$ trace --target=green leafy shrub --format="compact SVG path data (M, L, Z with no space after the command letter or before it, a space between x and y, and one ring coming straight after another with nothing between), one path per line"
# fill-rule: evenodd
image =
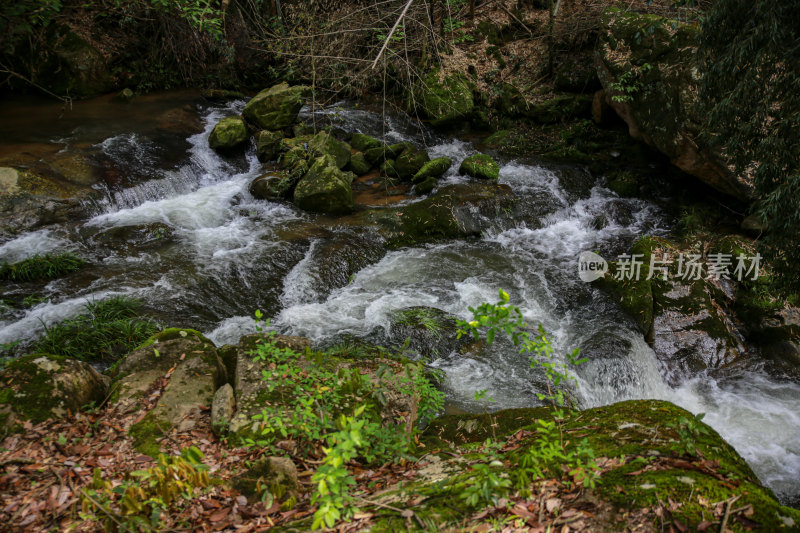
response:
M100 301L86 304L87 313L66 320L52 327L46 327L45 336L34 345L34 351L89 361L103 361L110 362L131 351L160 329L158 324L151 319L140 315L141 301L127 297L119 296Z

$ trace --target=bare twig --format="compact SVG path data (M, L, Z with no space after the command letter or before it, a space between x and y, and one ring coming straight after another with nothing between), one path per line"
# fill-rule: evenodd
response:
M395 22L385 41L378 54L374 60L372 64L371 68L374 69L378 62L381 56L387 47L392 37L398 26L402 20L405 16L407 12L414 0L409 0L406 4L397 20Z

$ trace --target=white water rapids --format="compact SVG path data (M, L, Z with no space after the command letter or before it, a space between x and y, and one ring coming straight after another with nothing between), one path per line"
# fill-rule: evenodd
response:
M241 109L242 102L204 110L205 131L189 138L190 147L184 165L161 170L158 158L147 152L148 141L127 131L108 137L99 148L121 165L144 167L153 178L109 193L95 216L78 227L53 227L22 235L0 245L0 260L15 262L38 253L73 250L92 261L92 275L49 283L42 289L47 301L0 320L0 343L35 338L48 325L80 312L85 301L120 293L138 297L178 325L200 325L217 344L237 341L240 335L253 331L252 311L263 308L279 330L324 342L340 335L372 336L386 328L391 311L417 305L435 307L467 319L469 306L496 300L499 287L509 292L530 325L543 324L559 354L580 346L590 361L578 369L578 399L584 408L628 399L663 398L699 414L737 449L763 481L788 502L800 495L800 384L776 379L754 369L726 376L703 374L682 377L679 387L669 387L663 378L667 371L630 321L607 296L577 279L577 256L586 249L609 255L626 251L637 236L667 232L659 210L646 200L622 199L599 184L575 192L564 187L556 172L531 164L503 160L499 181L510 186L530 212L510 227L496 227L488 220L483 237L393 250L357 272L347 285L320 290L320 273L328 268L318 250L327 237L345 230L334 225L301 236L296 228L312 227L317 219L286 204L254 200L247 187L261 169L252 148L241 162L225 161L207 147L208 134L218 119ZM507 343L498 342L492 349L473 356L445 354L430 363L446 373L445 388L451 405L474 411L473 392L486 388L497 408L537 405L542 378L531 371L527 359ZM109 229L161 222L174 230L174 236L165 247L135 249L100 246L87 237ZM421 139L408 124L364 111L338 110L344 128L379 135L392 141ZM467 141L426 136L431 156L448 155L455 162L442 184L466 181L457 171L460 161L475 150Z

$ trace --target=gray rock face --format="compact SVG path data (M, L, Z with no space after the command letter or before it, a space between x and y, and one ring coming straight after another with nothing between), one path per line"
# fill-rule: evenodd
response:
M226 383L215 392L211 410L211 418L212 430L218 435L223 433L228 423L232 420L235 410L235 398L234 391L230 384Z

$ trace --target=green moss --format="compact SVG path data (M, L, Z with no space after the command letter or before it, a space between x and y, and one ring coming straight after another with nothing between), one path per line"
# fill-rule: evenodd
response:
M464 74L459 73L449 74L441 80L438 71L432 71L415 87L415 103L435 127L449 125L467 118L473 112L474 104L471 84Z
M499 165L489 156L481 153L477 153L464 159L458 171L475 178L491 180L497 180L499 176Z
M355 149L362 152L365 152L370 149L383 147L383 143L375 138L365 134L359 133L352 134L350 141L350 145Z
M150 411L142 420L130 427L129 434L134 440L133 445L136 450L144 454L156 458L160 452L160 446L156 440L165 435L165 428L169 428L169 423L159 419Z
M51 375L32 362L37 359L43 357L56 362L61 362L65 358L46 354L33 354L18 358L8 363L3 374L5 384L4 397L0 403L12 406L18 418L36 423L41 422L52 417L53 408L57 406L58 400L57 393L54 389L54 381Z
M180 338L193 337L202 342L214 346L213 342L207 338L198 331L187 328L167 328L149 337L146 341L138 345L136 349L144 348L152 345L158 342L164 342Z
M637 177L633 172L627 171L619 171L608 176L608 185L611 190L615 192L621 197L635 197L639 192L639 185Z
M417 173L413 175L412 182L415 183L419 183L431 177L439 179L452 165L452 160L447 157L440 157L426 162Z
M226 150L235 148L247 142L249 137L247 127L242 117L238 116L224 118L218 122L212 131L209 137L209 145L212 149L219 150Z

